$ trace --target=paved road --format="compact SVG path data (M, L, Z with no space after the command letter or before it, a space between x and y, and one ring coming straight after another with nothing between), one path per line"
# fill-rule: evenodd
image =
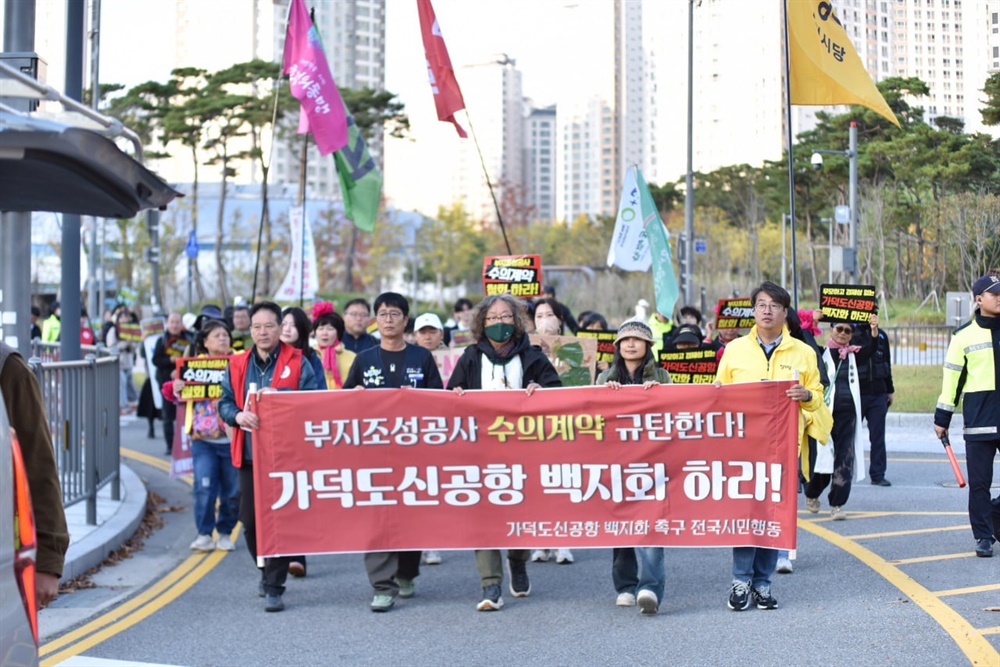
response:
M773 589L781 609L735 613L726 609L730 562L729 550L667 550L668 588L659 616L643 618L636 608L616 608L610 578L610 550L576 551L575 565L530 564L533 591L529 599L510 599L500 613L476 613L479 590L471 553L446 551L444 564L424 567L414 599L400 602L388 615L368 611L369 591L360 555L312 557L307 579L290 581L285 613L266 614L256 593L256 572L241 540L234 554L193 555L187 548L194 535L189 486L132 457L132 465L153 490L184 509L165 515L166 522L136 557L95 576L96 588L65 596L43 614L43 664L86 665L344 665L509 663L523 665L628 664L739 665L849 664L856 665L1000 665L1000 554L992 559L974 558L966 513L967 493L957 488L944 455L915 444L913 453L890 454L891 489L859 484L852 493L848 521L830 522L826 511L816 516L800 510L799 548L794 575L776 575ZM164 461L160 441L146 441L143 426L124 427L121 441L153 462Z

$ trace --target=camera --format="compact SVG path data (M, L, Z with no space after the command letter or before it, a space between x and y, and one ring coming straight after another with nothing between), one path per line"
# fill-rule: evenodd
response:
M814 170L818 171L823 168L823 156L819 153L813 153L811 157L811 164Z

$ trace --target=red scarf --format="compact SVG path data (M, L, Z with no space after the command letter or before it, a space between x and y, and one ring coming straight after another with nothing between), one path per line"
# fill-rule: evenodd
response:
M339 343L322 349L322 365L325 371L330 371L337 388L342 387L343 383L339 371L336 357L337 353L337 349L341 344ZM333 387L328 387L332 389Z

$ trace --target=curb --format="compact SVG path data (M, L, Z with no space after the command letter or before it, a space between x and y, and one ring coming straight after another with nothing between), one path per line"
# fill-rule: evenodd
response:
M907 428L923 428L932 429L934 421L934 413L895 413L890 411L886 417L886 427ZM960 433L964 425L962 411L957 411L953 415L950 432Z
M66 554L61 581L68 581L84 573L103 562L109 552L116 549L135 533L144 516L147 500L146 488L138 475L123 463L120 467L122 501L113 515L95 529L75 543L70 544Z

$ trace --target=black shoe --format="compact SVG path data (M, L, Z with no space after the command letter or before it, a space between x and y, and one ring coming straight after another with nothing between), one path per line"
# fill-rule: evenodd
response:
M760 588L752 587L752 598L758 609L765 610L772 610L778 608L778 602L770 593L770 587L764 587Z
M887 479L883 478L884 479L876 480L872 479L870 483L874 486L890 487L891 483Z
M307 573L306 568L306 563L303 561L292 561L289 565L289 574L294 577L299 578L305 578Z
M150 428L147 435L148 439L156 439L155 431L151 428Z
M482 589L482 599L477 605L477 611L493 611L500 610L504 605L501 595L501 588L499 584L492 584Z
M993 554L992 540L989 538L985 538L977 540L975 552L978 557L991 558Z
M262 598L266 596L266 594L264 582L262 578L259 582L258 587L258 596Z
M265 612L281 612L285 607L281 595L270 595L270 594L265 597Z
M526 569L526 563L523 561L509 560L510 572L510 592L515 597L527 597L531 591L530 581Z
M734 611L740 611L749 609L751 602L751 591L750 582L737 581L733 581L728 602L727 604L728 608Z

